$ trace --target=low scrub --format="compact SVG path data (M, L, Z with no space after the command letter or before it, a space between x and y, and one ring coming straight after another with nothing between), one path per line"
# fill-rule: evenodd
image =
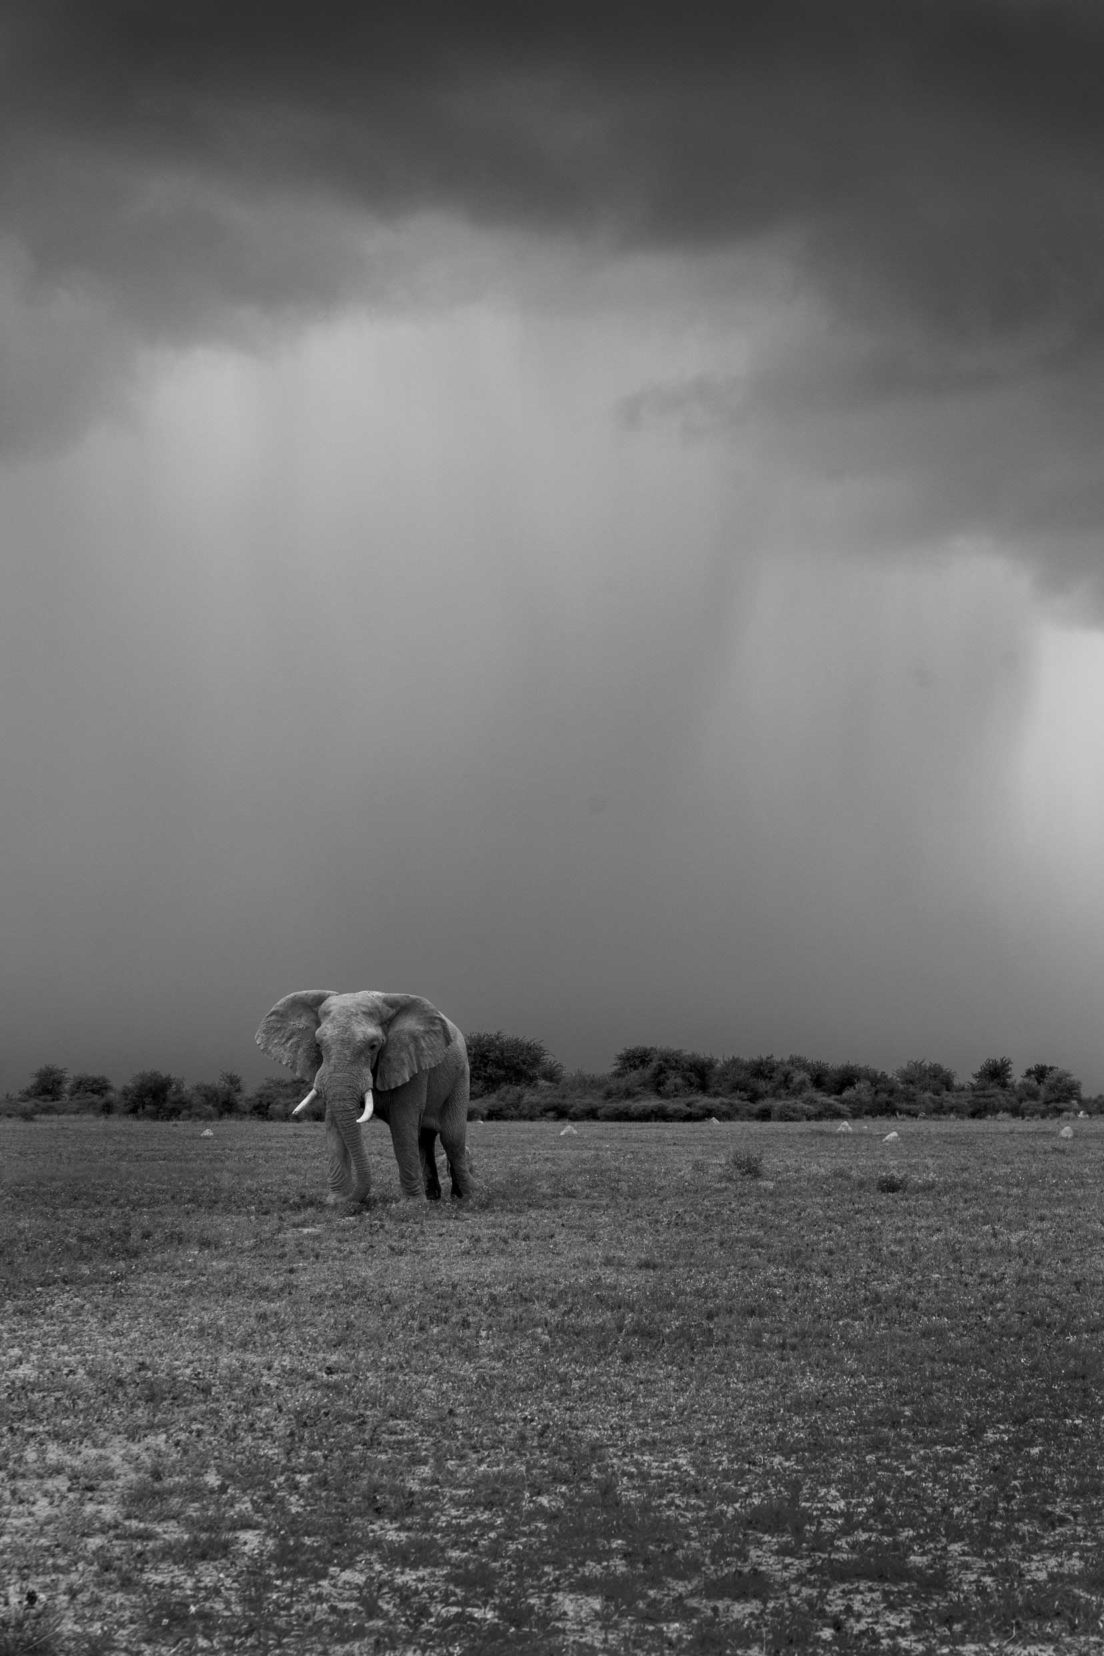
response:
M1066 1068L1042 1063L1030 1065L1016 1081L1009 1058L986 1059L967 1084L959 1084L952 1070L932 1059L912 1059L892 1073L851 1062L833 1064L801 1054L716 1057L683 1049L650 1045L628 1046L617 1053L611 1072L567 1071L539 1040L476 1030L468 1035L473 1115L506 1122L543 1119L678 1122L708 1119L800 1122L898 1115L913 1118L998 1118L1104 1114L1104 1097L1083 1098L1080 1083ZM240 1075L224 1070L215 1081L192 1082L152 1068L138 1072L117 1090L106 1075L48 1064L37 1069L19 1095L0 1102L0 1115L123 1114L147 1120L210 1119L251 1115L261 1120L286 1121L304 1093L305 1083L289 1075L269 1076L247 1096Z
M0 1656L169 1656L205 1652L619 1652L650 1656L751 1652L1097 1651L1104 1648L1099 1457L1092 1449L1104 1405L1104 1317L1097 1282L1104 1208L1104 1131L1081 1130L1059 1156L1054 1125L914 1123L893 1144L820 1125L592 1124L569 1136L553 1123L478 1128L479 1195L472 1203L403 1204L386 1128L366 1129L378 1191L356 1218L326 1207L324 1136L236 1116L203 1131L118 1115L0 1123L0 1289L5 1303L5 1589L0 1592ZM658 1102L711 1108L709 1094Z

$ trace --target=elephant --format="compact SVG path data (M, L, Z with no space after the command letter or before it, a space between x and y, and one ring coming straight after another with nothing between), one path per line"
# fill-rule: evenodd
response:
M367 1201L371 1179L360 1125L374 1114L389 1125L404 1198L438 1200L441 1195L434 1144L439 1133L448 1161L454 1198L468 1198L473 1186L466 1144L470 1073L465 1039L459 1028L421 996L373 991L343 993L317 990L286 994L266 1015L254 1036L261 1049L311 1084L311 1090L291 1114L298 1116L319 1096L325 1106L331 1200Z

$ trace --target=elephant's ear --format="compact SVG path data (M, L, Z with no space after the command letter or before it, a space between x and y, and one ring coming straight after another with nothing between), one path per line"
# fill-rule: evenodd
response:
M431 1069L441 1062L452 1039L447 1021L433 1005L421 997L408 995L381 995L385 1008L394 1012L387 1024L386 1039L375 1072L376 1087L385 1091L401 1086L417 1072Z
M303 1080L313 1081L323 1059L315 1040L321 1006L335 991L307 991L292 993L281 999L264 1018L255 1035L256 1044L268 1055L288 1067Z

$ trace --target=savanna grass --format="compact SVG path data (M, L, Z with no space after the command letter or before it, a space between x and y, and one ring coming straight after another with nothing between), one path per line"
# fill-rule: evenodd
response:
M897 1144L816 1124L584 1125L573 1138L546 1124L478 1124L470 1130L480 1193L472 1204L402 1205L385 1132L369 1134L380 1196L349 1220L323 1206L321 1130L234 1121L203 1141L195 1125L76 1120L0 1124L7 1431L12 1496L4 1552L12 1606L34 1593L53 1656L160 1651L930 1651L963 1647L1096 1651L1102 1634L1101 1406L1104 1402L1104 1131L1086 1129L1058 1153L1049 1124L906 1124Z

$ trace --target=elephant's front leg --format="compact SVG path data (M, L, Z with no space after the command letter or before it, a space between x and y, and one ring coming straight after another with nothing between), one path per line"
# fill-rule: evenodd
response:
M425 1101L425 1075L420 1074L390 1094L388 1116L393 1148L399 1171L400 1183L404 1198L425 1199L423 1167L419 1140L421 1119Z

